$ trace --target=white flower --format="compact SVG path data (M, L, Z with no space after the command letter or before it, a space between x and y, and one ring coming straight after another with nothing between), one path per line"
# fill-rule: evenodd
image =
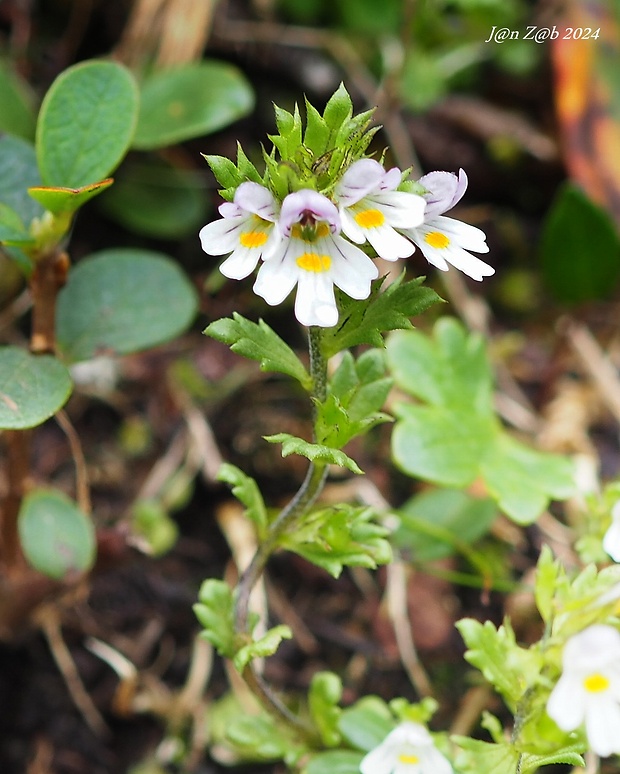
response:
M344 174L335 190L335 197L339 206L343 232L355 243L362 244L367 240L382 258L392 261L412 255L415 249L410 241L397 232L395 228L414 228L423 222L425 199L415 194L395 190L401 182L402 174L398 168L393 168L386 172L382 165L371 159L362 159L353 163Z
M391 731L381 744L366 755L361 762L360 767L361 774L453 774L452 766L444 756L437 750L429 733L425 727L419 724L411 722L404 722Z
M493 268L467 251L471 250L481 253L489 252L483 231L473 226L451 218L444 217L443 213L450 209L462 198L467 186L467 176L462 168L457 176L448 172L435 171L424 176L418 181L429 192L425 194L426 206L423 225L415 228L409 228L403 231L420 249L430 264L443 271L447 271L450 264L479 282L483 277L495 274Z
M569 638L563 650L563 671L547 702L547 713L563 731L574 731L584 722L589 745L594 752L603 757L620 752L620 632L611 626L596 624Z
M367 255L339 235L340 223L337 207L328 199L314 190L306 189L287 195L282 205L278 227L283 238L273 253L264 256L253 290L272 306L281 303L297 284L295 308L296 317L304 326L333 327L339 320L333 285L337 286L352 298L363 299L369 296L371 280L378 276L377 267Z
M240 280L248 276L255 268L260 258L265 258L277 245L281 238L275 225L278 215L278 206L274 197L266 187L254 182L244 182L236 189L233 202L225 202L218 208L222 218L205 225L199 233L202 248L207 254L215 256L232 253L221 265L220 270L227 278Z
M620 562L620 500L613 507L611 513L612 521L603 539L603 548L608 555L616 562Z

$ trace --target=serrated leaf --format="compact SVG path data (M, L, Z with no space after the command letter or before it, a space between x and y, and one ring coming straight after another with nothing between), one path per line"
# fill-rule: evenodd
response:
M327 103L323 114L323 118L332 136L335 137L342 124L350 118L352 114L352 101L344 85L341 83L336 91L330 98Z
M187 328L197 312L197 295L192 285L176 263L163 254L145 250L127 248L100 251L81 261L70 273L68 283L59 294L57 312L57 338L60 351L68 362L76 362L89 359L101 353L127 354L149 348L174 338Z
M235 652L234 613L234 602L233 593L229 586L223 581L211 578L204 581L199 592L199 602L193 606L194 612L203 629L201 636L208 640L222 656L232 658Z
M238 671L242 672L246 665L256 658L264 658L273 655L277 650L283 639L292 639L292 633L289 627L285 625L279 625L267 631L261 638L246 645L237 651L233 658L233 662Z
M536 567L535 596L537 608L544 622L549 623L552 615L554 606L553 603L554 598L560 576L565 574L560 562L554 558L553 554L549 546L545 544L542 548L540 554Z
M77 188L49 187L29 187L28 192L30 196L55 215L61 215L75 212L88 201L104 191L112 185L114 179L107 179Z
M319 732L323 743L329 747L335 746L340 742L341 736L338 730L338 721L342 711L339 706L342 696L342 682L338 675L330 672L318 672L313 676L308 693L308 704L311 717Z
M246 516L256 524L259 532L259 536L263 536L267 525L267 511L261 493L255 480L233 465L228 463L223 463L218 472L217 479L228 483L232 488L232 493L246 508Z
M138 106L137 86L129 70L114 61L92 61L79 63L65 70L54 82L45 96L38 119L36 135L36 153L43 183L47 186L79 189L106 178L119 163L127 151L135 129Z
M236 166L229 158L217 155L203 154L217 181L224 189L234 189L242 182L242 178Z
M507 621L497 629L491 621L479 622L468 618L459 620L456 625L468 648L464 658L481 671L484 676L504 698L510 708L514 709L528 688L535 683L540 672L541 664L540 655L536 652L524 649L516 644L514 632Z
M508 742L500 743L491 743L476 739L456 735L451 738L461 749L456 759L457 770L466 774L504 774L517 771L520 755L514 746Z
M357 463L341 451L319 444L313 444L299 438L286 433L281 433L269 436L264 436L264 439L270 443L282 443L282 456L285 457L295 453L305 457L313 462L338 465L347 468L357 474L363 474Z
M304 144L314 155L316 159L327 151L330 134L330 129L325 120L311 103L306 98L305 102L306 110L306 126L304 134Z
M57 359L51 355L33 355L17 346L0 347L0 429L24 429L34 427L41 424L56 413L66 402L72 390L72 382L66 367Z
M137 149L149 150L174 144L218 131L249 113L254 105L254 96L250 85L240 70L232 65L214 60L203 60L196 63L187 64L174 68L155 71L145 79L140 88L140 112L132 146Z
M278 372L286 374L297 380L307 390L311 389L312 381L310 376L291 348L261 319L258 323L254 323L235 312L232 318L223 318L212 323L205 329L204 333L216 339L229 345L232 351L245 357L259 361L261 370Z
M339 293L340 309L340 325L327 329L324 333L322 345L325 356L330 357L343 350L349 349L360 344L369 344L376 347L382 347L384 343L382 333L398 329L409 329L413 327L410 318L423 312L440 299L432 289L420 286L423 278L404 282L404 274L381 293L382 279L374 282L369 300L355 301Z
M31 566L40 572L52 578L60 580L70 573L85 572L91 568L94 562L96 550L96 543L94 527L89 517L80 510L70 499L60 492L49 489L37 489L28 493L24 499L20 508L18 519L18 527L21 546L25 556Z
M314 511L292 530L281 537L280 542L281 546L302 556L316 565L321 567L335 577L339 576L344 566L360 566L373 569L379 565L388 563L392 557L391 549L387 540L388 530L376 522L376 514L372 508L343 504Z

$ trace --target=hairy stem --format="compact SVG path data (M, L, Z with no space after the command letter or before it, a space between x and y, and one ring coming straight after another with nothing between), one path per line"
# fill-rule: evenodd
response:
M235 633L240 638L249 638L248 625L249 601L252 590L262 575L269 559L276 549L280 538L284 532L303 519L322 490L327 474L327 465L323 463L311 463L306 476L297 493L272 522L269 527L268 533L259 546L252 560L240 579L237 589L235 616ZM296 732L307 738L313 738L315 734L310 726L292 713L271 690L250 663L242 673L245 681L266 710L279 720L294 728ZM327 388L327 365L321 350L321 328L311 327L309 331L310 370L312 380L312 396L321 402L325 400Z

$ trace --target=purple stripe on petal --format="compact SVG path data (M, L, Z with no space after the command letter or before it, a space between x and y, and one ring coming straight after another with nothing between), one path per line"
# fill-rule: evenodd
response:
M341 229L339 214L336 205L323 195L311 189L303 189L287 196L282 203L279 224L282 233L286 236L290 236L291 230L294 225L309 216L317 221L324 221L328 223L332 233L338 233Z

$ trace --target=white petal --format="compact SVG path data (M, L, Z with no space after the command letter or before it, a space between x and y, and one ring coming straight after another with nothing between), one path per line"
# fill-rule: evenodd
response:
M427 201L426 218L434 217L452 208L463 196L467 187L468 181L464 170L460 169L458 177L452 173L443 171L435 171L423 176L418 182L430 192L424 196Z
M620 662L620 632L611 626L600 624L596 624L588 627L570 638L565 645L562 657L564 672L570 671L584 675L597 671L607 671L610 665Z
M359 299L367 298L370 293L371 280L378 278L378 269L375 263L361 250L340 237L333 237L333 244L329 249L329 253L332 257L332 263L330 275L335 284L352 298Z
M372 159L360 159L352 164L343 175L335 190L336 197L340 205L347 207L359 201L371 191L378 189L386 173L382 165Z
M237 205L247 211L255 214L268 221L275 222L277 218L277 204L275 199L271 193L266 187L254 182L248 181L239 185L235 192L234 201Z
M202 248L207 254L216 256L228 253L235 249L239 244L239 234L243 226L247 219L247 216L236 216L238 217L220 219L212 222L204 226L199 233Z
M614 520L606 532L602 544L604 551L616 562L620 562L620 523L616 520Z
M361 228L359 226L352 216L350 211L346 209L340 209L342 230L350 240L360 245L366 241L365 231Z
M244 248L239 248L232 253L219 267L221 273L229 279L241 280L248 276L253 272L260 258L260 250Z
M295 265L283 260L279 261L271 260L263 263L260 268L253 289L256 294L260 296L270 305L276 305L282 303L294 288L297 280L297 273Z
M382 258L389 261L394 261L411 256L415 249L413 244L403 236L399 234L390 226L384 226L365 231L366 237L377 253Z
M385 742L368 753L362 760L360 764L360 770L361 774L392 774L396 764L397 755L391 747L386 745Z
M436 230L447 234L461 247L467 250L484 253L489 252L489 248L486 242L486 235L482 230L467 223L443 216L439 216L431 220L426 220L424 227L424 231L429 231Z
M620 752L620 707L608 693L595 696L591 696L585 720L587 738L590 746L599 756L606 757L615 752Z
M411 228L419 226L424 221L426 203L423 197L410 193L398 191L393 191L370 196L369 201L374 202L385 217L390 226L401 228Z
M571 674L564 673L555 686L548 700L546 709L548 714L563 731L572 731L579 727L585 718L585 698L581 678Z
M338 311L334 295L333 284L327 273L316 273L301 271L299 278L295 306L295 316L301 324L308 326L332 327L338 323Z
M449 761L433 746L420 749L420 774L453 774L453 769Z
M443 252L443 256L447 262L468 276L477 281L481 281L486 276L490 276L495 273L495 269L470 253L457 246L452 246Z

